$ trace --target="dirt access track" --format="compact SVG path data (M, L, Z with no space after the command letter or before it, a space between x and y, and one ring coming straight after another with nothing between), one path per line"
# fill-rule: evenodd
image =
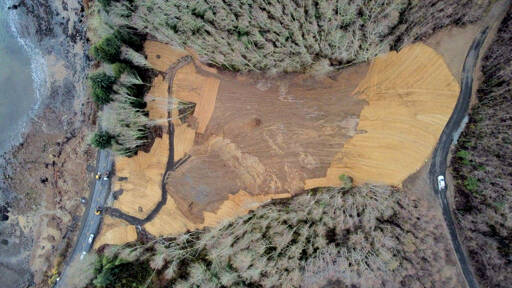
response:
M148 41L145 45L148 61L163 74L156 78L147 99L150 118L162 124L163 136L157 137L149 153L141 152L135 157L116 159L116 177L114 181L114 191L118 197L113 206L127 215L144 219L162 202L162 184L167 194L165 203L152 218L144 223L144 228L153 235L170 235L217 224L221 221L241 215L271 199L286 197L302 192L306 188L339 185L339 174L352 175L357 183L369 181L398 185L409 175L417 171L429 156L451 112L459 91L458 84L440 55L426 45L418 44L405 48L399 53L393 52L380 57L371 64L357 65L321 79L295 74L272 79L221 73L202 65L191 51L176 49L161 43ZM195 108L190 117L178 117L178 110L168 111L167 98L195 103ZM130 239L113 239L110 231L117 228L112 222L101 231L110 235L94 246L114 242L118 244ZM167 138L168 125L162 119L166 115L173 116L171 121L174 131L172 139ZM176 62L189 54L191 61L176 68ZM174 169L166 171L165 160L172 158Z

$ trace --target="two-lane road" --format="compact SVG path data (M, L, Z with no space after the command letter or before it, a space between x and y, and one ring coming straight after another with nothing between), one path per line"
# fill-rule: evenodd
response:
M71 255L68 259L68 263L75 261L79 261L81 255L84 251L88 253L92 247L93 242L89 244L89 235L92 234L97 235L103 214L97 215L95 213L97 207L103 207L106 200L110 192L111 182L111 176L105 181L102 176L100 179L96 180L87 208L82 218L81 229L75 246ZM100 150L97 155L97 173L103 174L106 172L112 173L113 156L111 150ZM67 264L61 275L60 279L54 287L65 287L66 279L67 275L66 274Z
M442 133L432 157L432 163L429 172L429 177L433 189L440 200L442 211L458 261L467 283L470 288L479 288L478 284L470 267L469 262L464 252L457 234L449 203L447 199L446 188L442 189L438 189L437 178L441 174L446 180L446 174L447 160L450 148L455 136L456 132L462 124L464 118L468 112L472 93L473 75L479 56L480 50L486 38L489 28L482 30L474 40L467 54L463 68L460 94L453 112Z

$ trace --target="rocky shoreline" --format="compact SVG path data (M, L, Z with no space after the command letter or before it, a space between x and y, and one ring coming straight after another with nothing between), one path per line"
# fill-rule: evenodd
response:
M87 53L86 22L86 8L81 0L62 1L52 0L21 0L9 8L17 10L19 17L18 29L22 37L33 43L39 48L47 64L47 92L41 100L39 108L22 136L22 142L0 157L3 161L0 165L0 243L0 281L3 287L48 287L49 271L58 266L65 257L73 243L80 217L84 209L79 198L88 195L89 183L88 171L93 171L95 152L88 144L87 137L94 126L93 120L96 112L95 106L87 99L87 73L90 63Z

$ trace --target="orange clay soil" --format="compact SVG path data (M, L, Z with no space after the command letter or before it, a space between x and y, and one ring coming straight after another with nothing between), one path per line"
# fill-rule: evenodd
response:
M116 177L114 183L114 191L119 194L118 198L114 203L113 207L120 209L124 213L140 218L145 218L155 207L161 198L161 181L166 168L169 151L169 138L167 133L163 133L161 138L157 137L149 153L139 151L137 155L131 158L121 157L116 157L115 161Z
M109 217L111 216L106 215L103 219L101 231L94 242L94 249L98 248L104 244L108 244L119 245L129 242L137 240L137 235L135 227L120 219Z
M141 218L145 218L155 207L161 198L161 181L166 168L169 151L169 138L167 132L167 90L168 84L164 80L162 76L157 76L154 81L151 89L146 96L147 108L149 112L149 118L158 122L164 131L160 137L156 137L149 153L140 150L136 156L129 158L118 156L115 160L116 178L114 178L113 189L119 195L113 206L130 215Z
M172 121L174 125L174 157L175 161L178 161L186 156L193 147L196 134L196 130L192 128L187 123L183 123L179 117L177 117L178 113L176 110L173 110L173 119Z
M215 103L219 86L220 80L216 78L203 76L197 72L194 63L191 63L186 65L177 71L174 78L172 90L172 97L184 101L196 103L196 104L193 116L197 119L197 132L203 134L209 122L215 107Z
M174 63L179 59L189 54L188 52L182 49L172 47L166 44L154 41L146 41L144 45L144 49L146 53L148 61L154 69L162 72L166 72L170 65Z
M315 187L339 185L339 174L347 174L353 177L356 184L367 182L400 185L411 174L417 171L423 165L435 146L442 131L454 108L460 88L441 56L425 44L416 44L403 48L400 53L392 52L375 59L366 78L359 84L356 93L360 93L360 98L368 102L361 113L358 129L364 133L356 135L346 143L342 151L334 158L325 178L306 180L306 189Z
M233 195L228 195L228 199L221 201L219 209L214 212L205 212L204 217L205 221L201 223L194 223L180 212L172 198L168 200L166 204L154 220L143 226L147 231L155 236L175 235L190 230L200 229L204 227L208 227L215 226L228 219L247 214L250 210L254 210L262 204L272 199L287 198L291 196L290 194L258 195L253 195L241 190Z
M240 77L227 73L207 74L196 65L190 64L178 70L173 82L173 97L196 102L195 116L186 123L198 128L193 145L188 153L191 157L175 171L169 172L166 179L166 188L173 202L172 209L176 209L190 222L199 227L205 223L211 223L211 219L229 197L241 190L252 196L267 195L295 194L303 191L305 179L323 176L332 159L343 146L344 142L354 135L358 116L365 103L351 94L366 74L368 65L361 65L350 68L329 78L318 80L300 75L288 75L278 79L255 80L250 77ZM202 127L201 113L197 113L203 103L214 104L213 114ZM215 98L209 96L209 83L214 83L211 77L219 80L218 92ZM159 220L159 215L148 225ZM173 225L181 225L175 219ZM166 226L154 224L161 228ZM201 127L205 128L201 134Z
M159 124L164 127L167 127L167 117L168 109L167 111L168 103L168 82L160 75L153 80L152 87L145 97L145 100L147 104L147 109L149 113L149 117L150 119L158 121Z

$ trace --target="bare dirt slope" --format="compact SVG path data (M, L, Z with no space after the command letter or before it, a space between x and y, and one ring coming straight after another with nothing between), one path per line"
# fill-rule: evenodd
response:
M305 179L321 176L325 171L334 155L343 147L343 143L353 135L359 113L365 102L351 96L357 84L365 76L367 65L361 65L346 70L329 78L321 80L294 75L275 79L252 80L228 74L216 75L220 81L213 113L204 133L200 133L202 120L196 119L199 123L195 143L190 152L190 159L167 177L167 189L184 214L197 223L204 222L203 211L214 212L230 194L243 190L251 195L295 193L303 192ZM197 106L201 107L210 98L207 93L202 93ZM173 87L187 86L176 76ZM174 93L173 97L181 98L184 93ZM199 88L192 88L190 93L196 93Z
M233 195L228 195L227 200L223 201L215 212L203 212L203 217L204 221L193 221L190 216L183 214L181 209L173 199L168 199L168 201L154 220L143 226L148 232L156 236L161 236L176 235L183 232L195 230L207 227L215 226L228 219L232 219L246 214L251 210L258 208L262 204L272 199L287 198L292 195L286 193L282 194L253 195L241 190Z
M173 82L172 93L172 97L185 101L196 103L193 115L197 122L196 124L198 133L204 133L207 126L211 118L216 105L216 99L220 82L219 78L204 76L197 72L194 63L189 63L177 71Z
M339 185L338 175L347 174L353 177L356 184L361 184L365 182L399 185L411 174L420 169L429 157L455 105L460 88L441 56L432 49L423 44L415 44L406 47L398 53L391 52L376 58L372 63L369 73L359 85L356 91L369 104L363 108L357 129L361 132L346 143L342 151L337 155L323 179L313 179L306 182L306 188Z
M148 153L141 151L135 156L131 158L119 157L115 159L117 179L114 183L114 192L119 194L118 199L114 203L114 207L118 208L122 211L136 217L145 218L155 207L160 200L161 196L161 181L164 174L167 161L167 156L169 152L169 143L167 134L163 134L162 137L157 137L154 142L152 149ZM125 180L121 179L128 178Z
M215 73L210 69L193 61L177 70L173 79L156 78L146 100L150 118L158 122L163 129L163 136L158 136L149 152L140 152L136 157L116 159L116 177L114 181L114 190L117 196L114 206L126 214L144 219L160 200L161 194L160 186L168 154L165 150L166 124L161 120L167 113L164 99L169 91L174 99L195 103L195 110L187 119L176 118L176 111L172 111L174 130L172 148L175 161L189 157L176 171L169 171L166 177L167 202L153 220L143 226L147 231L156 235L174 234L216 224L223 220L244 214L270 199L288 197L303 190L305 178L322 175L334 155L355 132L358 115L365 102L350 95L367 72L367 65L358 66L324 79L306 78L300 75L293 75L277 79L254 80L236 75ZM164 74L168 72L170 66L187 53L149 40L145 45L149 62ZM105 225L103 233L110 233L117 225Z
M136 240L137 239L137 235L135 226L129 224L123 220L114 218L109 216L104 216L102 224L101 233L97 237L94 242L94 248L97 248L105 244L119 245Z

